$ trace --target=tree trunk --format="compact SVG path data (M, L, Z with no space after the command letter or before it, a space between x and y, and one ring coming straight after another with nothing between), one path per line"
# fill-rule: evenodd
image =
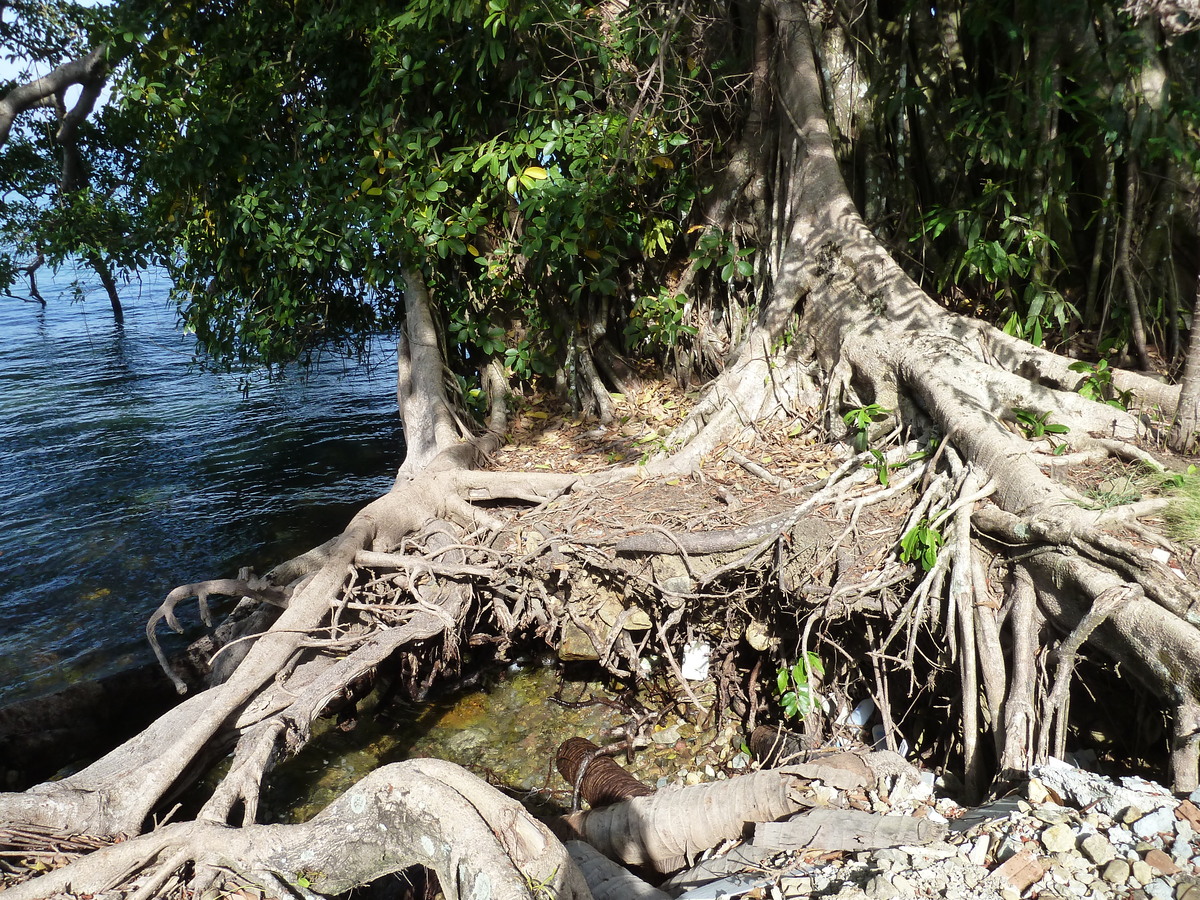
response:
M123 310L116 283L110 268L105 260L97 254L91 254L87 260L100 279L108 297L116 324L122 325L124 320Z
M0 799L0 820L112 835L138 831L200 764L234 746L232 765L196 820L119 844L16 889L15 898L43 895L68 884L82 891L139 870L146 895L182 870L202 890L218 867L260 879L279 892L302 871L310 892L333 893L413 863L434 867L448 896L468 896L485 877L500 896L586 896L559 844L473 782L430 762L381 769L304 828L255 825L260 788L275 759L304 746L312 723L336 693L396 651L445 632L456 639L471 604L486 596L497 621L514 628L513 596L530 608L519 625L547 624L550 595L576 569L615 574L621 554L647 558L630 583L681 616L719 577L741 575L793 543L793 528L818 505L855 502L845 533L853 532L863 499L849 473L913 469L872 496L913 499L903 530L945 527L948 536L906 602L879 594L870 608L887 634L870 652L882 659L894 638L907 629L910 673L916 632L926 629L954 663L963 687L958 712L962 756L974 784L983 785L980 733L989 728L1002 765L1011 775L1027 769L1059 743L1075 655L1084 642L1117 662L1177 714L1177 735L1190 734L1200 693L1200 591L1106 527L1136 521L1144 505L1092 511L1045 471L1056 457L1029 420L1069 427L1053 433L1071 454L1132 455L1143 426L1137 415L1074 394L1070 361L941 308L907 275L864 223L850 198L834 153L807 14L803 4L766 0L758 39L774 50L776 90L756 92L776 157L757 164L778 173L775 204L760 231L780 237L775 265L748 334L668 443L671 450L646 466L586 476L476 470L498 435L471 436L448 403L431 299L416 268L405 272L406 333L399 352L398 395L409 451L392 491L362 509L338 538L256 580L215 581L172 592L154 619L174 623L173 606L188 597L224 592L269 598L287 607L224 681L185 702L124 746L75 776ZM527 504L541 509L569 490L592 491L618 479L698 472L704 459L781 409L816 406L822 378L827 420L872 403L902 429L939 446L928 458L900 450L855 456L784 513L731 531L676 535L659 526L600 550L567 533L506 545ZM762 596L796 603L792 619L832 620L873 591L809 597L783 584L783 565L763 565ZM1169 411L1176 408L1180 391L1119 370L1113 384ZM980 557L986 547L1014 601L1008 619L986 616L995 606ZM1173 754L1175 785L1197 783L1195 744L1181 737ZM388 602L363 603L361 570L396 575ZM1036 685L1033 662L1051 649L1059 667L1055 686ZM429 816L446 786L464 799L450 815ZM886 554L893 585L915 580L891 547ZM580 580L579 591L609 590L596 578ZM948 586L951 601L942 617L942 590ZM240 806L242 828L227 827ZM627 661L638 672L637 648Z
M1200 441L1200 280L1198 280L1191 330L1180 389L1180 396L1167 443L1173 451L1184 454L1193 452Z

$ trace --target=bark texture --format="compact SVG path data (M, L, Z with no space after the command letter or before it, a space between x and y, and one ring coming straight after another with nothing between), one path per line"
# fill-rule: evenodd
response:
M103 835L140 834L197 772L232 749L232 763L195 821L155 829L17 887L14 898L99 889L113 880L146 897L155 891L256 878L283 895L303 880L309 893L334 894L413 864L433 868L448 896L534 897L587 897L587 890L562 846L517 806L448 764L426 761L383 767L305 826L256 825L261 787L275 763L305 745L314 719L348 686L400 653L454 653L470 611L489 613L504 639L526 626L547 633L579 618L603 662L626 675L639 671L640 652L619 624L634 615L631 596L657 603L653 635L692 705L705 708L682 676L669 633L692 607L736 597L795 605L785 612L802 625L798 659L821 624L868 611L871 676L888 743L900 742L887 698L897 671L912 674L919 642L935 643L960 684L957 750L967 785L979 791L988 783L984 747L991 746L1004 774L1016 775L1063 748L1070 685L1080 653L1089 647L1116 661L1176 715L1173 779L1182 791L1198 782L1193 726L1200 692L1200 592L1130 541L1150 533L1137 519L1157 507L1129 503L1095 511L1050 474L1057 458L1094 455L1139 459L1142 417L1080 397L1069 361L943 309L912 280L869 229L851 199L835 154L808 13L802 4L768 0L756 10L759 33L756 106L727 191L708 211L719 223L738 202L775 198L759 227L772 244L753 321L661 455L646 465L589 476L479 470L505 422L499 378L490 375L493 432L473 435L448 401L433 302L417 269L404 272L407 323L398 358L398 399L409 449L392 491L365 507L338 537L264 575L190 585L171 593L150 628L189 598L227 592L283 607L264 632L231 648L212 683L106 757L67 779L0 797L0 820ZM660 526L605 546L569 532L518 531L522 514L623 479L700 473L703 463L776 415L806 413L838 428L845 413L872 404L883 412L876 428L905 435L884 450L854 454L782 512L716 535L682 534ZM600 843L624 861L670 868L715 842L741 834L744 806L771 820L806 805L789 772L729 784L724 801L655 794L567 820L563 831ZM942 537L922 568L890 546L861 578L837 544L814 569L837 569L827 585L793 575L805 517L829 508L851 534L867 505L908 503L897 541L921 527ZM607 633L568 612L566 583L576 595L610 595L621 609ZM1177 389L1119 370L1113 384L1164 410L1183 409ZM1065 455L1027 425L1053 417ZM870 768L810 777L869 779ZM735 811L730 817L694 815L697 805ZM743 176L749 159L772 191ZM1049 657L1053 675L1039 679L1035 661Z

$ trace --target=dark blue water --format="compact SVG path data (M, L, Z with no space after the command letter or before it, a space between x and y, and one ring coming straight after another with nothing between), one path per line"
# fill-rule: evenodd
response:
M81 303L72 285L77 273L64 271L40 284L47 307L0 296L0 705L149 660L144 631L146 619L173 586L236 573L242 564L260 571L335 534L364 502L388 490L403 453L395 402L394 349L381 340L364 362L327 358L306 376L297 370L281 381L256 383L243 398L238 376L205 373L193 363L193 342L177 329L164 277L125 287L125 325L117 327L100 287L83 280Z

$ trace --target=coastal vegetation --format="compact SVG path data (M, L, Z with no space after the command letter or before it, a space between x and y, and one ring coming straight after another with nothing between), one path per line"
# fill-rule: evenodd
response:
M116 315L121 273L156 264L171 273L181 320L208 366L249 371L294 365L331 346L353 352L372 332L399 329L397 393L407 448L394 485L325 543L264 573L225 573L171 590L148 623L150 641L196 601L207 624L211 597L234 611L197 649L206 675L197 683L160 658L186 700L117 750L69 777L0 796L0 822L120 841L7 890L15 898L122 888L141 896L255 882L280 895L336 894L414 864L433 869L448 895L487 880L499 896L585 896L561 843L517 804L449 764L427 760L379 770L303 827L258 823L259 796L276 763L304 748L318 719L339 713L383 677L415 695L468 656L539 644L589 655L619 678L669 677L695 715L797 720L819 742L864 695L878 708L883 744L958 774L975 797L1088 740L1098 706L1117 750L1163 770L1178 792L1200 787L1200 576L1194 531L1200 360L1196 325L1200 100L1194 4L848 2L523 3L518 0L128 2L99 7L16 2L0 5L0 39L22 69L0 100L0 236L20 250L2 265L9 284L37 261L82 257L107 281ZM181 792L224 759L190 819L154 828ZM1149 708L1160 736L1129 746L1130 724Z

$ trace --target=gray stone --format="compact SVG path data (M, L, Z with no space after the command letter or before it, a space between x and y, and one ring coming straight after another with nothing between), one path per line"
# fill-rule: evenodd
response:
M1075 817L1072 810L1052 804L1047 805L1034 809L1032 815L1037 819L1049 825L1067 824Z
M1107 831L1109 839L1114 845L1125 848L1131 847L1134 842L1134 835L1130 830L1122 825L1115 825Z
M1162 807L1143 816L1133 823L1132 830L1137 837L1148 838L1163 833L1174 835L1176 819L1173 807Z
M1089 834L1080 843L1080 850L1097 866L1104 866L1116 857L1115 849L1108 839L1099 834Z
M915 890L913 885L908 878L900 874L893 875L891 881L894 888L903 896L912 896Z
M866 896L872 900L895 900L900 897L900 893L884 875L875 875L868 883L865 890Z
M872 854L872 858L879 863L890 867L905 866L909 864L910 858L908 854L901 850L892 848L877 850Z
M1131 866L1126 860L1116 859L1107 864L1104 868L1101 875L1104 881L1114 885L1120 886L1125 884L1128 880L1131 874Z
M669 745L674 744L682 738L679 724L674 724L660 730L651 735L651 739L655 744L664 745Z
M1174 889L1165 878L1155 878L1149 884L1145 885L1144 890L1147 895L1155 900L1174 900Z
M780 879L779 886L784 895L788 897L807 897L813 893L813 882L812 878L804 876L785 876Z
M999 847L996 852L994 857L997 862L1003 863L1016 854L1022 849L1022 843L1018 837L1012 834L1006 834L1002 840Z

